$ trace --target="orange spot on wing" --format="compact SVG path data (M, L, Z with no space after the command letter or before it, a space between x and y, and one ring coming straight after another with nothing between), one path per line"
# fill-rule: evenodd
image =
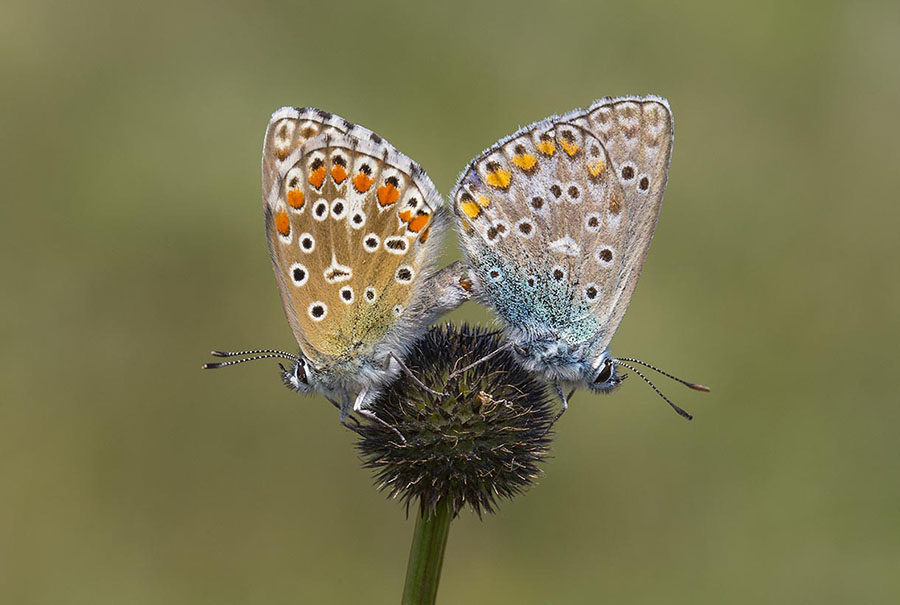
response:
M608 204L608 208L610 213L614 215L618 215L621 211L622 207L622 200L620 195L618 191L614 190L611 195Z
M359 172L352 180L354 187L358 193L363 193L369 190L374 181L371 177L363 172Z
M287 201L289 205L293 208L297 209L301 209L305 202L305 195L301 190L297 189L290 189L287 194Z
M469 200L465 200L460 203L460 208L469 218L474 219L478 217L481 213L481 207L474 202Z
M556 148L554 143L550 140L543 140L545 141L540 141L537 145L538 150L544 154L550 156L554 154Z
M600 176L604 171L606 167L604 162L601 158L595 162L592 163L588 163L588 169L591 176L595 178Z
M510 172L501 168L488 172L486 179L488 185L498 188L504 188L508 187L511 181L511 176Z
M424 229L419 236L419 241L424 244L427 240L429 236L430 232L430 226Z
M332 168L331 173L333 180L338 184L342 183L348 176L347 170L342 166L338 165L334 165Z
M409 230L417 233L423 229L428 223L430 219L430 215L418 215L410 221L408 227Z
M326 169L324 166L320 166L320 167L311 172L309 176L308 180L311 185L317 189L321 188L322 185L326 176Z
M490 199L485 196L479 196L477 199L478 204L483 208L487 208L490 204Z
M580 147L573 141L568 141L564 138L560 139L560 143L564 150L570 157L575 155Z
M409 223L412 218L412 214L411 210L407 209L398 213L399 218L404 222Z
M275 218L275 225L278 232L283 236L289 236L291 228L290 220L286 212L282 210L276 213Z
M377 195L379 202L382 207L390 205L396 202L399 198L399 191L392 183L388 183L378 188Z
M537 163L537 159L534 155L525 153L527 154L523 154L515 155L512 159L512 161L516 166L525 171L531 171Z

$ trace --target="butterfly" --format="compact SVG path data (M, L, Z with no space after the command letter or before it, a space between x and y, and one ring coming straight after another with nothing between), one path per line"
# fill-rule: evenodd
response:
M265 134L262 159L262 197L267 242L283 307L300 350L298 355L270 349L232 352L212 351L216 357L253 356L204 366L218 368L258 359L285 358L294 363L289 369L281 366L284 384L301 393L321 393L339 409L341 421L346 425L351 411L381 422L366 406L407 367L403 360L410 346L421 337L429 323L469 298L463 265L456 263L436 272L441 240L453 221L446 203L422 168L375 133L331 113L312 108L283 107L272 115Z
M673 117L667 100L655 96L600 99L589 107L535 122L498 141L467 165L451 195L474 290L474 298L490 307L502 322L509 347L520 365L553 384L563 406L557 418L569 407L562 385L585 386L594 392L611 392L624 378L616 369L623 366L641 377L681 415L688 419L692 416L669 400L631 363L644 365L695 389L709 391L707 387L682 380L637 359L613 357L608 347L625 313L647 255L657 221L666 184L673 143Z

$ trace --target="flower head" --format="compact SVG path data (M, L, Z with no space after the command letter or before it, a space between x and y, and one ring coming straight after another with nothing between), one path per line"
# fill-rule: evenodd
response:
M448 502L454 515L467 504L480 516L482 511L495 512L498 498L510 498L526 489L540 473L539 465L547 456L551 439L552 406L543 386L518 366L506 350L457 374L453 372L496 351L502 344L500 337L483 329L446 325L431 328L407 356L407 366L425 386L446 395L432 394L423 389L409 376L402 374L369 409L404 436L405 444L390 427L374 422L364 423L359 430L361 437L358 445L366 466L374 469L378 486L408 504L416 499L424 509L434 509L439 502Z

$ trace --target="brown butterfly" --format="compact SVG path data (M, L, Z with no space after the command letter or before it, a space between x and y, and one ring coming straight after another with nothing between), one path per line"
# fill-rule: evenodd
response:
M379 421L365 406L406 367L403 360L410 346L421 336L429 323L468 299L464 268L458 262L436 272L441 241L450 224L449 209L422 168L374 132L319 109L283 107L274 113L266 131L262 162L262 195L267 241L284 310L301 352L297 355L273 350L213 352L216 356L254 355L248 358L204 366L222 367L255 359L278 357L294 362L290 369L281 368L285 384L301 393L320 392L340 409L343 424L351 410Z

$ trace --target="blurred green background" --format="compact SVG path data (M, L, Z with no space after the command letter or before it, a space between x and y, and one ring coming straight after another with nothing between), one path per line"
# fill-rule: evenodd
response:
M209 374L199 371L210 347L294 347L267 259L259 197L259 155L268 115L283 104L319 106L375 130L424 166L445 195L470 157L520 125L612 95L656 93L671 99L677 138L666 201L643 278L614 345L619 355L635 355L713 387L708 397L662 381L668 393L697 417L687 424L637 380L610 397L576 394L539 485L485 521L465 512L452 528L440 594L441 603L894 603L900 601L900 461L898 388L900 169L900 4L885 3L769 2L490 3L60 2L5 0L0 7L0 170L4 200L0 208L0 272L0 602L13 604L388 603L399 601L412 529L400 506L376 492L333 408L320 398L302 398L282 388L274 362ZM469 303L451 318L489 323L489 314Z

